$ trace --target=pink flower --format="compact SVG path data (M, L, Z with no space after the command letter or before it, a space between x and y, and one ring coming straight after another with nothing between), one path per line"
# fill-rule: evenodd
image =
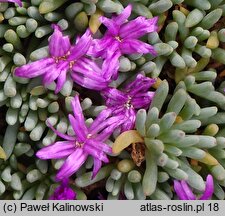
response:
M137 39L148 33L153 32L157 30L157 25L158 17L150 19L140 16L135 19L131 21L127 20L131 13L132 7L131 5L128 5L120 15L115 16L111 19L104 17L100 17L100 21L107 27L107 30L103 37L104 38L94 40L93 44L88 52L90 55L99 56L106 58L109 62L113 62L114 67L115 69L111 75L113 79L116 79L119 66L118 58L124 54L130 54L139 53L143 54L150 53L153 55L157 55L152 45L150 45Z
M195 200L197 199L202 200L206 200L211 199L212 196L214 191L213 179L212 175L208 175L206 181L206 187L205 191L201 197L199 198L196 197L196 195L194 195L191 189L186 182L187 181L182 180L180 181L174 180L174 189L177 194L180 200Z
M102 162L106 163L110 162L109 161L106 154L111 153L111 147L104 143L113 132L114 130L120 122L122 118L121 116L114 117L110 117L112 111L108 110L102 111L89 127L86 126L85 121L80 104L78 96L76 96L72 102L73 115L69 114L69 120L75 133L75 136L71 136L63 134L56 130L50 125L49 126L57 135L64 139L64 141L59 141L38 151L36 155L41 159L57 159L66 158L64 163L56 175L56 179L60 181L71 176L73 174L83 165L89 154L94 158L93 179L101 167Z
M76 194L69 186L69 180L67 179L63 179L60 186L59 186L55 189L54 194L48 199L53 200L72 200L76 199Z
M149 91L150 86L155 83L155 80L144 76L140 74L138 75L137 75L136 79L130 83L121 91L115 88L107 88L102 91L102 95L106 102L107 109L111 109L113 117L114 116L124 116L123 121L121 125L121 131L124 131L133 129L135 124L136 114L137 110L142 108L147 109L149 106L151 102L154 95L154 92Z
M28 64L24 65L20 67L15 69L15 75L20 77L31 78L43 75L43 82L46 86L57 79L57 83L55 93L58 93L62 88L66 80L67 72L70 71L70 74L73 80L78 84L89 89L100 90L107 87L108 83L101 75L102 71L94 61L86 57L85 56L92 42L92 37L90 32L88 29L85 33L77 42L73 47L70 43L69 36L63 36L62 32L59 26L53 24L54 32L50 38L49 45L49 52L50 56Z

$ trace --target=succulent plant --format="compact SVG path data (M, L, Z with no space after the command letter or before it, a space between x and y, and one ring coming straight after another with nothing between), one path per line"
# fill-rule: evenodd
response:
M101 112L107 109L107 104L103 99L101 92L84 88L74 82L71 76L67 74L63 88L55 95L56 81L44 86L40 76L31 79L16 76L15 69L50 56L49 41L54 30L50 25L55 24L60 28L64 35L70 37L72 46L89 28L94 41L103 38L109 28L102 25L100 17L111 18L120 15L129 4L133 8L129 18L130 23L139 17L145 20L158 16L158 30L147 33L138 39L144 44L152 45L157 55L142 53L123 54L118 57L118 78L107 81L110 87L121 91L140 74L156 81L150 90L155 93L149 107L135 111L136 119L134 129L123 132L116 128L106 142L113 150L109 156L109 164L103 164L96 176L92 179L93 160L90 156L76 173L70 177L68 184L77 194L76 199L98 199L97 188L106 199L177 199L173 186L175 181L185 180L196 194L201 194L205 189L205 178L212 174L214 185L213 199L224 199L225 175L225 66L225 29L224 25L225 5L224 0L122 0L83 0L75 2L70 0L24 0L20 6L20 1L0 2L0 120L0 199L49 199L60 184L55 181L55 175L64 163L63 159L43 160L36 158L36 152L60 140L49 126L48 122L60 133L75 136L67 116L72 113L71 102L75 96L79 94L86 125L91 125ZM104 65L105 57L97 57L94 62L101 69ZM112 69L113 60L107 69Z

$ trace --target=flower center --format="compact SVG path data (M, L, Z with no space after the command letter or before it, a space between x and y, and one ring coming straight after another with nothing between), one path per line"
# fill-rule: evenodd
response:
M92 134L88 134L87 136L87 140L88 139L92 137Z
M77 148L82 148L84 144L85 143L81 143L77 141L76 140L75 145Z
M120 38L120 36L116 36L115 39L120 42L122 42L123 39Z
M128 99L127 102L123 105L128 109L133 108L133 104L132 106L131 101L132 98L129 96L128 95Z
M85 141L81 143L81 142L76 141L75 144L76 147L78 148L82 148L84 146L85 142ZM87 139L90 139L92 136L92 134L87 134Z
M70 51L69 51L63 56L58 57L54 57L52 58L56 61L54 62L57 63L61 60L65 60L63 61L67 60L68 56L70 55Z
M58 61L65 61L69 58L67 57L72 53L69 51L63 56L57 57L53 57L53 59L54 59L56 64L60 62ZM72 69L74 64L75 64L76 61L74 59L73 61L69 61L69 68Z
M75 64L75 61L70 61L69 64L69 68L72 69L74 64Z

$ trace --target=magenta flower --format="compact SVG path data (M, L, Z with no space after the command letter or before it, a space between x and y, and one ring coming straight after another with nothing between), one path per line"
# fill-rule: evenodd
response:
M151 102L154 95L154 92L149 91L150 86L155 83L155 79L148 78L140 74L138 75L137 75L136 79L126 86L122 91L118 90L115 88L109 88L105 89L102 91L102 95L106 102L106 106L112 111L112 115L116 116L119 115L125 116L124 117L121 127L121 131L124 131L133 129L135 124L136 114L137 110L142 108L147 109L149 106Z
M5 2L3 3L8 2L10 2L18 4L21 8L22 7L22 3L21 0L0 0L0 2Z
M212 195L213 195L214 189L213 179L212 175L208 175L206 181L206 187L205 191L201 197L199 198L196 197L196 195L194 195L191 189L186 182L187 181L182 180L180 181L174 180L174 189L178 196L180 200L197 200L195 199L203 200L207 200L211 199Z
M54 194L48 199L53 200L72 200L76 199L76 194L69 186L69 180L67 179L63 179L60 186L59 186L55 189Z
M80 104L78 96L76 96L72 102L73 115L69 114L69 121L72 126L76 136L71 136L63 134L56 130L50 125L49 126L56 134L66 141L59 141L38 151L36 155L41 159L55 159L66 158L64 163L58 172L56 176L56 180L62 180L69 177L77 171L83 164L86 160L89 154L94 158L93 179L101 167L102 162L106 163L110 162L109 161L106 154L111 153L111 147L104 143L104 142L113 132L120 122L122 118L121 116L114 117L110 117L112 111L108 110L102 111L89 127L86 126L85 121Z
M100 90L103 88L107 87L108 84L105 80L101 75L102 71L94 61L89 59L85 56L92 42L92 37L90 32L88 29L85 33L77 42L74 46L71 46L70 41L68 36L63 36L62 32L59 26L53 24L54 32L50 38L49 45L49 51L50 57L47 57L20 67L15 69L15 75L20 77L31 78L43 75L43 82L46 86L57 79L57 83L55 93L58 93L62 88L66 80L67 72L70 71L72 79L78 84L84 87L91 89Z
M154 47L137 39L146 34L157 30L157 25L158 17L150 19L140 16L135 19L131 21L127 20L131 13L132 7L131 5L128 5L120 15L115 16L111 19L104 17L100 17L100 21L107 27L107 30L103 37L104 38L94 40L92 46L90 47L89 54L99 57L100 56L105 58L111 61L115 61L117 65L117 69L119 68L119 64L118 59L121 55L126 54L142 53L141 54L151 53L152 55L156 55ZM112 74L116 78L116 74ZM113 72L117 72L116 70Z

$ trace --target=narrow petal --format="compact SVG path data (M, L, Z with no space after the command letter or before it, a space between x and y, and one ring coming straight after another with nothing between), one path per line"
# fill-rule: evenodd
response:
M117 50L119 46L119 45L118 41L114 39L116 38L111 35L107 33L106 32L102 39L94 39L87 53L87 55L94 57L106 57L107 52L115 52L115 46ZM113 44L113 48L112 46Z
M118 78L119 61L119 56L120 58L121 54L119 50L116 51L110 55L108 52L104 61L103 60L102 70L103 76L106 80L110 80L111 78L115 80Z
M68 117L72 127L77 137L78 142L84 142L86 138L86 134L85 133L80 126L78 121L76 121L74 117L73 117L70 113Z
M148 44L138 40L134 39L125 39L120 45L120 51L124 54L129 54L140 53L145 54L149 53L153 55L156 55L156 50L155 52L154 47Z
M75 143L70 141L60 141L53 144L43 148L36 153L36 156L41 159L59 159L67 156L71 154L72 154L75 149Z
M130 4L121 12L123 13L121 13L117 16L113 17L113 20L116 24L121 25L126 22L130 15L132 10L132 5Z
M211 199L212 196L214 192L214 186L213 179L212 175L208 175L206 181L206 187L205 191L201 197L200 196L200 200L207 200Z
M83 114L83 110L82 110L80 102L79 97L77 94L71 102L71 107L73 111L74 116L77 122L75 123L79 125L79 126L82 131L83 135L84 136L86 137L88 133L88 131L85 123L85 119Z
M79 59L76 63L77 66L77 64L81 67L82 65L82 68L86 69L84 70L92 71L98 74L101 74L102 70L101 72L101 69L94 60L95 59L90 59L86 57L83 57Z
M121 127L121 132L127 131L128 130L132 130L134 127L135 126L136 114L134 110L135 109L126 109L124 120L124 121Z
M61 71L57 69L57 65L55 64L52 65L52 66L48 68L48 70L44 75L43 73L43 78L42 80L44 85L46 86L50 84L55 80L56 80L59 75Z
M83 59L82 61L78 60L78 61L73 67L73 69L74 73L78 73L82 76L85 76L87 78L97 82L102 83L107 82L105 81L107 80L102 77L102 73L101 69L97 66L97 64L92 61L91 60L82 58Z
M89 139L87 143L93 147L99 150L109 154L110 153L112 153L112 148L108 145L102 142L98 142L100 141L93 139Z
M126 23L125 24L121 26L119 34L121 38L126 39L130 38L131 39L137 39L148 33L152 32L157 31L158 27L157 25L158 19L158 17L155 17L151 19L147 19L144 17L143 17L140 16L135 19Z
M112 21L114 20L105 17L103 16L99 18L99 21L104 24L107 28L109 33L113 36L117 36L119 32L119 25L116 25L118 24Z
M72 175L83 165L87 158L88 154L83 151L83 149L79 148L77 148L65 161L63 165L58 172L55 179L59 181L69 177Z
M66 81L66 79L67 75L66 77L68 69L66 66L64 69L62 69L58 77L57 78L57 82L56 86L55 93L56 94L62 89Z
M118 116L113 116L115 117L111 117L107 119L103 122L95 127L92 131L88 130L92 133L90 134L93 134L101 133L101 131L113 124L117 122L118 122L119 118Z
M138 74L135 80L131 82L127 85L126 86L124 89L125 91L129 91L131 95L132 94L134 96L140 92L145 92L149 90L149 89L156 81L157 80L146 77L141 74Z
M89 133L93 134L92 133L92 131L100 124L111 115L112 111L110 109L106 109L102 111L96 118L92 123L89 128Z
M89 29L87 29L85 33L79 40L77 44L71 48L70 52L71 52L68 58L68 61L71 61L76 60L85 55L86 55L86 54L90 47L92 42L92 38L91 33Z
M22 3L21 0L0 0L0 2L10 2L18 4L21 8L22 7Z
M118 90L119 89L111 88L107 88L103 90L101 94L106 101L106 105L109 106L113 106L113 105L125 103L128 99L128 96L124 93L123 92Z
M113 134L114 130L120 126L124 121L124 116L118 116L118 121L115 123L104 129L100 134L96 136L96 138L98 141L105 142L105 140L106 140Z
M75 141L75 137L70 136L62 133L58 131L53 127L49 121L47 121L47 124L50 129L51 127L51 130L54 130L52 131L60 137L66 140L71 141Z
M147 109L149 106L155 93L153 92L147 92L146 95L147 96L141 97L132 98L131 103L134 107L136 109L140 109L142 108Z
M196 200L196 196L195 196L190 188L186 182L187 181L181 180L181 185L185 193L188 198L188 200Z
M109 161L106 155L103 151L97 149L90 145L86 144L83 146L83 150L87 153L91 155L95 158L97 158L102 161L106 163L110 162Z
M48 72L49 68L54 64L54 60L51 58L43 58L43 59L33 62L30 63L22 66L15 69L15 75L21 77L27 78L31 78L36 77Z
M94 158L94 166L91 179L94 179L100 169L102 165L102 164L101 160L100 160L96 158Z
M74 81L78 84L86 88L99 91L100 90L101 90L107 87L108 86L108 82L99 82L86 77L80 75L76 73L71 73L71 76Z
M174 189L177 195L180 200L188 200L188 198L182 186L179 181L175 180L174 181Z
M68 36L63 36L61 29L58 25L53 24L52 27L54 30L54 31L49 41L49 51L51 56L57 57L61 57L67 54L70 49L71 46L70 41Z

